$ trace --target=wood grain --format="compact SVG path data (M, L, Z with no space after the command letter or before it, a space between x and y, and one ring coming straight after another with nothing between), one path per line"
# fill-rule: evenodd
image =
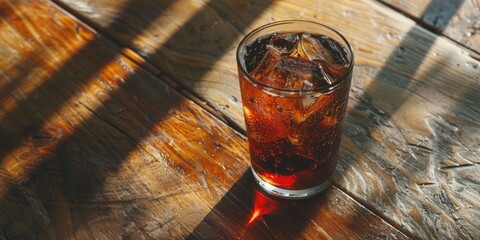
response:
M337 188L332 186L327 195L302 202L267 200L256 188L248 169L249 162L244 137L153 75L155 68L150 66L147 71L131 60L142 61L130 51L122 49L73 19L46 1L38 0L4 1L0 4L0 55L0 94L0 239L180 239L184 238L201 239L226 237L247 239L264 238L364 239L374 237L403 239L407 237ZM275 203L275 210L268 207Z
M98 8L94 6L111 6L108 0L91 2L83 1L57 0L64 6L122 45L130 47L167 75L223 113L227 120L243 129L243 117L239 94L235 61L235 48L242 36L257 26L273 21L287 19L307 19L321 22L339 29L350 41L356 55L356 66L341 151L336 184L391 223L418 238L427 239L449 239L453 238L480 239L480 197L479 176L480 148L479 141L480 63L468 55L468 51L450 40L425 29L412 20L382 4L372 1L339 0L333 4L328 1L289 0L279 1L182 1L178 5L152 10L150 1L135 1L134 9L127 3L120 8ZM149 10L141 18L137 17L143 6ZM112 27L104 23L122 19Z
M434 31L442 34L462 44L476 53L477 59L480 53L480 0L417 0L413 1L397 0L379 0L382 2L408 15L426 27Z

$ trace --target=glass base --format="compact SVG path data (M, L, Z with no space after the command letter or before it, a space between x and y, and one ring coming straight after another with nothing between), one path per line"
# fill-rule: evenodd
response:
M309 198L315 195L320 193L325 190L330 186L330 181L328 180L317 186L311 188L305 189L294 190L281 188L275 186L261 179L259 175L251 168L255 180L262 189L268 193L272 195L280 198L289 199L302 199Z

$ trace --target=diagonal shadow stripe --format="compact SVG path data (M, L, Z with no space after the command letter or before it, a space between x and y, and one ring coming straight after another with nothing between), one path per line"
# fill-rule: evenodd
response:
M80 123L71 136L67 136L62 139L59 145L55 147L55 153L59 155L52 159L59 158L62 173L64 173L62 186L55 186L55 189L62 189L66 199L73 202L81 195L86 200L93 197L105 180L108 175L116 171L131 151L138 147L138 143L151 132L147 130L140 132L133 128L121 129L126 123L114 117L110 119L111 111L110 106L117 105L123 91L128 91L124 86L129 85L141 84L141 76L135 73L129 77L124 79L125 83L120 85L118 89L105 99L100 107L94 110L92 117ZM14 147L22 144L25 137L34 135L67 101L78 92L82 90L82 86L90 79L97 78L96 74L105 68L106 64L113 60L118 52L110 49L117 49L116 45L105 49L105 42L103 38L95 38L71 58L43 85L36 90L33 94L23 101L0 122L0 126L5 126L20 129L24 125L28 126L29 130L15 136L16 145L9 145L7 150L0 154L2 160ZM88 167L79 169L72 160L63 154L70 152L69 147L71 142L82 142L78 132L85 136L85 132L90 132L98 128L98 121L95 117L103 119L113 127L125 134L133 144L116 152L112 152L112 158L97 166L102 171L95 171L94 181L89 183L90 179L81 178L81 173L92 174L91 170L96 164L90 162ZM143 122L143 129L150 129L164 117L169 111L177 106L182 98L177 94L173 92L164 96L166 102L162 104L161 110L153 111L156 115L148 115L148 122ZM39 165L28 172L29 178L24 182L14 183L21 188L33 188L42 171L51 166L55 169L55 161L50 161L52 157L46 154ZM16 119L32 108L38 108L38 117L17 124ZM222 1L218 0L209 2L206 7L201 9L190 21L198 21L203 17L197 17L207 14L208 9ZM125 11L131 8L142 8L141 4L135 1L130 1L133 2L125 7ZM53 97L53 106L42 106L41 104L52 101L51 93L57 93L61 95ZM84 60L96 58L95 65L90 65ZM242 19L247 23L252 21L257 17L251 14L250 18ZM76 76L70 76L72 71L80 74ZM8 192L1 200L7 201ZM234 36L229 40L229 44L233 44ZM84 186L95 183L96 187ZM168 88L163 84L159 84L161 88ZM98 142L109 142L103 138ZM103 168L104 163L108 165L107 169ZM174 45L174 39L169 43ZM179 35L174 34L172 39ZM74 79L71 82L65 79ZM101 52L97 50L104 48Z
M396 110L408 99L409 95L408 90L414 87L413 77L419 68L435 42L435 38L431 39L423 38L422 30L420 29L418 25L415 25L405 34L402 40L398 43L396 48L388 58L384 65L374 78L375 80L366 88L363 96L359 97L360 101L353 108L360 111L364 110L364 105L372 107L368 102L369 100L368 93L374 90L373 88L377 82L383 82L389 85L392 85L399 89L398 91L404 91L399 95L395 97L399 100L391 101L391 115L386 115L386 120L390 119ZM451 8L445 11L444 19L448 22L455 14L456 10L459 9L464 0L460 1L453 1ZM439 0L432 0L424 12L430 12L437 8L438 3L443 1ZM408 43L412 41L422 43L420 44L416 44L413 49Z
M18 135L13 135L0 137L9 139L9 147L21 145L25 137L34 135L38 129L46 123L58 109L76 93L81 91L82 87L100 71L109 61L113 60L117 53L110 51L103 51L99 48L100 42L105 41L96 36L63 64L59 69L54 72L52 76L39 87L23 100L17 101L17 105L0 120L0 127L4 128L4 133L10 129L25 129ZM119 20L124 15L132 8L138 8L142 6L136 1L131 1L122 10L119 14ZM169 2L159 9L158 14L146 19L145 28L156 19L156 17L162 14L161 10L169 7ZM9 149L2 148L0 152L0 163L7 155ZM25 110L35 108L36 115L32 115L25 117ZM94 66L82 59L96 58L97 62ZM23 28L22 35L28 38L30 34L28 28ZM55 100L50 100L53 93L62 93L55 96ZM15 9L6 9L5 12L15 12ZM28 121L26 122L17 121L23 117ZM68 72L75 72L79 74L73 76ZM35 24L33 21L26 24ZM115 21L110 24L115 26ZM41 3L47 3L44 1L38 1ZM74 77L75 81L71 81ZM81 64L85 66L78 66Z
M350 93L350 102L354 101L352 111L365 115L368 120L368 127L353 117L347 115L344 127L343 134L350 139L360 148L364 155L372 161L379 165L384 169L391 169L392 167L384 160L385 156L380 143L376 142L370 133L383 126L391 126L391 119L407 100L415 94L415 89L419 87L423 82L428 81L431 75L427 74L417 80L413 78L432 48L437 37L425 37L424 31L421 25L416 24L406 33L376 75L370 84L358 95ZM397 209L390 209L393 215L387 215L382 210L382 206L375 205L375 203L363 201L353 193L340 184L339 182L348 181L342 175L338 175L334 184L341 189L369 208L373 212L387 221L387 222L411 237L413 233L408 233L403 223L397 222L391 216L401 216ZM375 95L375 91L383 90L381 86L387 86L390 90L389 99L380 99L382 106L387 106L389 109L379 109L373 104L371 95ZM395 206L397 190L396 188L383 189L385 195L381 199L384 205ZM345 153L342 161L344 169L342 172L347 172L356 165L357 157L346 154L349 151L342 151ZM451 2L451 8L445 10L443 17L447 23L455 14L464 0ZM443 3L441 0L432 0L424 12L431 12ZM395 138L398 136L385 136L388 138ZM353 88L356 83L352 83Z

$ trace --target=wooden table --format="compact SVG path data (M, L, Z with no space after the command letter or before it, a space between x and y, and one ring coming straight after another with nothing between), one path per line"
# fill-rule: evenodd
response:
M127 0L3 0L0 6L0 239L291 239L480 239L480 0L339 0L225 1L221 0L171 1ZM267 196L257 189L250 173L234 50L242 37L257 26L282 19L309 19L335 27L349 39L357 56L337 171L331 188L324 194L308 200L294 201L279 200Z

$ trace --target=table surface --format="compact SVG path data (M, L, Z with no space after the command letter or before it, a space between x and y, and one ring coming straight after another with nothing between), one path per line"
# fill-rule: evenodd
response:
M0 2L0 239L304 239L480 239L480 0L338 0L224 1L220 0L170 1L132 0L5 0ZM283 19L308 19L338 28L351 43L356 56L354 74L337 169L331 187L323 194L308 200L290 201L272 198L257 189L249 169L249 161L235 59L235 49L242 37L257 26Z

